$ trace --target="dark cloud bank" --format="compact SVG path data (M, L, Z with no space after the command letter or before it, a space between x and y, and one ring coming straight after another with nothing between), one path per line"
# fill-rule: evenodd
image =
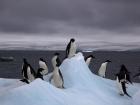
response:
M98 30L103 30L111 32L120 33L132 33L137 35L139 34L140 20L140 1L138 0L0 0L0 31L3 32L9 32L30 33L44 33L48 34L65 33L75 34L80 33L91 33L91 34L97 31Z

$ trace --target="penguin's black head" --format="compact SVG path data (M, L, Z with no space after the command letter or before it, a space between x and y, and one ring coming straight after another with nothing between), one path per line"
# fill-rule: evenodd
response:
M95 56L91 55L89 55L88 58L95 58Z
M108 60L104 61L107 62L108 62L108 63L112 61Z
M27 63L27 59L25 58L23 58L23 62L26 63Z
M124 64L122 64L121 67L121 71L122 71L126 72L131 73L129 72L128 71Z
M39 68L38 71L38 73L42 72L44 69L43 68Z
M56 67L59 67L61 65L58 63L57 62Z
M69 40L71 41L69 42L75 42L75 39L73 38Z
M40 58L40 61L46 62L45 61L43 58Z
M123 65L122 63L121 68L126 68L124 64Z
M57 56L61 55L58 53L53 54L56 56Z

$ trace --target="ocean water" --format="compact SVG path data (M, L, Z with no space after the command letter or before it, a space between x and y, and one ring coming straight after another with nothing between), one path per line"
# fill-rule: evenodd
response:
M0 57L7 57L11 56L14 57L14 61L10 62L0 62L0 78L22 78L21 74L22 60L23 58L27 58L28 61L36 71L38 68L38 61L40 57L44 58L47 62L49 70L50 73L53 70L51 62L51 58L52 58L54 53L57 52L61 53L60 54L60 58L62 62L65 57L65 51L35 51L11 50L7 51L9 50L3 51L5 50L1 50L0 53ZM131 77L132 76L137 73L140 67L140 52L138 51L95 51L91 52L83 52L83 53L85 57L91 54L96 57L92 62L89 67L92 72L96 74L97 74L99 68L101 64L102 63L108 59L112 61L112 63L108 64L106 75L107 75L107 78L114 79L115 79L115 74L120 70L120 66L121 64L125 64L128 69L131 73ZM136 78L132 80L136 82L140 82L140 79Z

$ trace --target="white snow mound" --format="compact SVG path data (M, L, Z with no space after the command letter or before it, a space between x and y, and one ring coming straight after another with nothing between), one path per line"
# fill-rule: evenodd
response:
M77 53L73 58L69 59L65 59L60 67L64 80L64 85L65 89L59 89L55 87L48 82L46 81L42 81L41 79L37 79L31 83L27 85L26 85L18 80L14 80L0 79L0 105L132 105L133 103L132 99L126 96L123 97L118 94L118 91L116 86L116 82L111 80L102 78L92 73L91 72L85 62L84 59L83 55L81 53ZM139 87L134 84L135 85L129 86L128 87L128 93L132 96L137 92ZM137 105L139 104L134 104Z
M134 95L133 100L133 105L140 105L140 90Z

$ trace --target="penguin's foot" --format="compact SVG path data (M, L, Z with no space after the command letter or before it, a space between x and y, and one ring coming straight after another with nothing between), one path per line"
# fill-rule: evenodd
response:
M58 87L56 88L65 89L63 85L62 87Z
M20 81L24 82L28 84L29 84L28 80L26 79L21 79Z
M120 93L120 96L124 96L124 94Z

